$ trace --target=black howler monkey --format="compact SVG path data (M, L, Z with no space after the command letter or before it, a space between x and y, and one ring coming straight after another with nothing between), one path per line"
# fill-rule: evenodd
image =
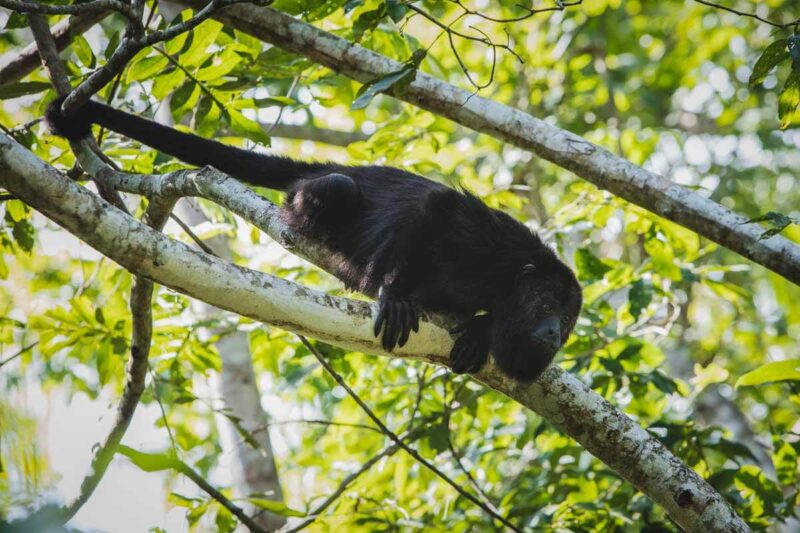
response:
M535 379L551 361L573 329L582 304L581 287L570 269L528 228L501 211L491 209L471 194L458 192L443 185L397 168L378 166L350 167L332 163L305 162L240 149L176 130L91 100L72 117L61 114L61 98L47 109L46 118L54 133L74 140L88 135L92 124L98 124L196 166L210 165L246 183L288 192L281 214L289 226L301 233L324 243L341 258L340 275L346 286L378 298L380 309L373 328L377 337L383 329L382 344L387 351L406 343L411 332L418 330L420 309L469 315L451 353L452 369L458 373L478 371L492 353L499 367L512 378L525 382Z

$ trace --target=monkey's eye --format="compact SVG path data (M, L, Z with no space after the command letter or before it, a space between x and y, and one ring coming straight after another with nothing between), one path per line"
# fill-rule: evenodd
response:
M549 304L544 304L542 308L544 312L549 314L552 310L552 306Z

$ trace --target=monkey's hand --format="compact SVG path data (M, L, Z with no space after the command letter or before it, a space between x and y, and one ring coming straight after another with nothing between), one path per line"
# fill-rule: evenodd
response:
M489 354L489 327L491 320L488 314L474 316L455 331L461 333L455 343L450 355L452 370L455 374L472 373L478 371L487 362Z
M383 327L382 345L385 350L391 351L396 344L400 347L404 346L408 339L411 331L417 332L419 328L419 309L414 303L397 295L390 289L385 286L379 292L378 306L379 310L374 325L374 335L378 337Z

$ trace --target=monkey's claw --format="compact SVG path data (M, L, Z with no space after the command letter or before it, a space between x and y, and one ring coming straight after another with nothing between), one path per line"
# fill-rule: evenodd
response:
M460 374L477 372L487 362L489 354L489 334L488 329L489 319L484 315L470 319L462 328L458 328L462 333L456 340L450 355L451 366L453 373Z
M379 310L374 325L374 335L378 337L383 327L382 345L385 350L391 351L396 345L400 347L405 345L412 331L417 332L419 328L419 310L415 304L409 301L393 299L383 291L379 297Z

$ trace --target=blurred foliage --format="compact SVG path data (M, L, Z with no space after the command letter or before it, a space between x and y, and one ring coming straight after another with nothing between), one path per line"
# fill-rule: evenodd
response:
M575 333L562 352L559 363L655 434L665 445L709 480L755 530L764 530L797 516L800 390L796 364L800 339L800 288L681 227L616 198L531 155L379 93L414 77L409 65L467 89L491 80L479 93L560 126L700 193L799 242L800 194L800 131L791 129L798 122L798 45L790 26L783 30L695 2L598 0L530 16L523 7L493 0L413 3L423 14L393 0L277 0L274 6L406 64L401 71L363 87L331 71L209 20L191 33L135 56L114 90L110 84L97 97L142 115L168 110L179 127L241 146L266 145L285 155L395 165L471 191L540 231L576 269L585 289L585 306ZM396 432L412 431L412 444L446 473L475 492L466 470L488 500L512 520L538 530L603 531L675 531L661 509L541 418L500 395L438 368L328 349L325 355L358 393ZM146 403L161 399L176 446L170 454L211 480L221 453L207 381L221 366L214 342L231 329L246 330L274 424L270 433L281 442L277 460L288 509L311 510L347 476L391 443L380 433L348 425L370 423L292 334L236 317L200 322L185 297L162 288L154 300L155 333ZM2 385L8 393L23 393L37 383L44 391L57 387L95 399L103 388L120 392L130 333L129 274L92 253L16 200L0 201L0 352L7 356L34 339L40 344L2 368ZM400 452L385 457L357 479L311 528L320 531L431 530L488 530L498 525L409 457ZM340 294L344 289L331 277L275 248L268 240L216 206L201 204L214 222L194 229L204 237L220 234L235 238L235 262ZM39 70L18 83L1 88L0 124L43 159L65 169L75 162L67 144L31 121L55 95ZM36 503L25 488L44 460L9 457L9 438L35 442L29 426L14 422L15 433L7 433L7 417L23 416L1 403L3 468L27 473L0 478L2 512ZM121 21L113 16L77 40L64 54L74 84L107 60L121 38ZM130 172L168 172L182 165L123 137L105 134L103 151ZM278 118L288 124L364 132L369 138L343 148L269 137L270 125ZM225 532L234 528L234 518L204 494L188 496L174 492L169 505L185 508L188 522ZM795 0L735 1L729 3L785 24L800 17ZM2 12L0 50L14 54L28 42L24 18ZM436 21L460 32L451 41ZM173 237L189 241L179 228L168 227Z

